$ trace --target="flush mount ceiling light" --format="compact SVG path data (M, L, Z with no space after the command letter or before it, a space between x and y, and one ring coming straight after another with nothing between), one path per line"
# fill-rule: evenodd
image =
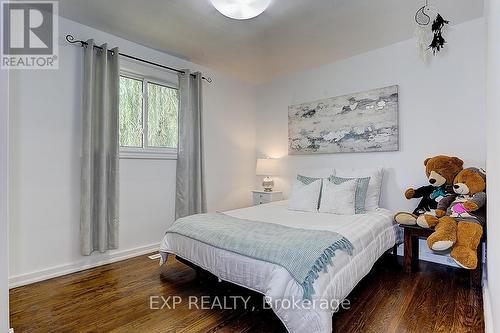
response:
M244 20L253 18L263 13L270 4L271 0L210 0L213 6L222 14L230 18L240 20Z

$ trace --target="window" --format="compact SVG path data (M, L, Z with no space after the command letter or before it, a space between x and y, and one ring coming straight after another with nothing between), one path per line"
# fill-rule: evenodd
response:
M120 156L126 158L176 158L177 154L178 128L178 89L167 83L124 73L120 77L119 126Z

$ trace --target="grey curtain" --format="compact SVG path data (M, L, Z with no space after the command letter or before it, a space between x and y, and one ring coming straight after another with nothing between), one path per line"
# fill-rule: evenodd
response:
M107 51L107 44L101 45L102 51L94 47L94 40L87 40L88 45L84 49L84 54L82 130L81 183L81 219L80 223L81 241L81 251L83 255L89 255L94 251L104 252L118 247L118 182L119 152L118 119L119 97L119 75L118 48L112 49L113 53Z
M178 156L177 160L176 179L176 190L175 219L194 214L206 212L206 200L204 178L203 144L202 129L202 77L201 73L196 73L192 76L189 70L185 70L185 74L179 74L179 89L180 99L178 120L179 124Z

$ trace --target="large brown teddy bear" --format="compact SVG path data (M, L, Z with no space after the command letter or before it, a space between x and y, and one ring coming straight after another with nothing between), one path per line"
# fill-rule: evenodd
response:
M446 197L439 202L436 211L436 216L426 214L419 217L417 222L420 226L425 227L435 228L434 233L429 236L427 240L428 246L433 250L440 251L444 251L452 248L451 256L459 266L468 269L476 269L478 261L476 250L480 243L483 232L483 226L485 222L486 192L485 194L486 180L486 176L484 172L477 168L467 168L462 171L455 177L454 184L454 189L455 195Z
M430 185L420 187L416 189L410 188L406 190L405 195L406 199L421 198L420 202L412 213L402 212L396 214L395 219L397 223L405 225L416 225L418 216L422 214L433 212L436 208L439 201L444 197L453 193L452 185L455 177L463 168L463 161L456 157L452 157L440 155L431 158L427 158L424 162L425 170L428 181Z

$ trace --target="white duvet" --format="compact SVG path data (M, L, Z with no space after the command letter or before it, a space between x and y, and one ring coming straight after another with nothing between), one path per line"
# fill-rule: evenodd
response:
M393 223L393 214L387 210L381 209L364 214L352 215L339 215L293 211L287 210L287 200L263 205L224 212L234 217L251 220L280 224L292 227L308 229L327 230L337 232L346 237L355 247L352 257L342 251L337 251L333 263L314 283L315 297L320 298L320 302L309 308L301 306L298 308L289 302L270 302L272 309L281 320L289 332L332 332L332 322L333 308L325 309L322 303L327 301L331 304L339 304L371 269L373 265L382 254L401 240L400 228ZM161 243L160 252L172 253L190 261L207 270L222 279L261 293L273 300L287 299L293 301L302 298L303 290L285 269L278 265L254 259L214 247L177 234L167 234Z

